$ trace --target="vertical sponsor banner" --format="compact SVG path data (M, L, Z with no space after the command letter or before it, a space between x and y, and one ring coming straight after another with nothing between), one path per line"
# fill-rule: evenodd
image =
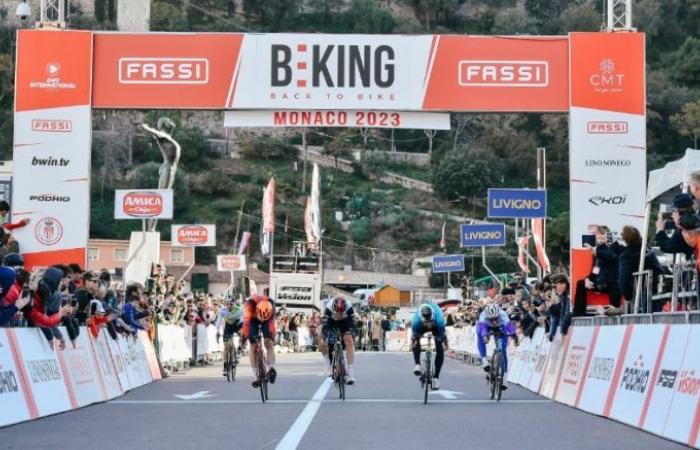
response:
M645 49L644 33L571 33L570 38L570 182L571 223L570 228L572 285L589 274L592 263L591 252L582 248L581 235L587 234L590 225L607 225L615 233L619 233L624 225L632 225L642 231L645 203L646 159Z
M678 371L676 381L663 436L695 447L699 447L700 431L700 325L691 325L689 334L688 343L682 365Z
M123 392L114 361L110 352L109 346L107 339L112 339L105 332L101 332L96 339L90 336L92 341L98 367L104 381L108 400L123 395Z
M605 326L600 328L598 342L594 348L589 368L582 382L583 386L581 397L575 406L585 411L599 415L603 414L613 378L621 351L623 340L627 326Z
M62 351L56 352L62 367L66 369L66 376L74 392L77 405L79 407L106 400L107 398L105 390L104 382L98 369L97 363L87 334L87 329L83 328L77 338L73 341L67 343L66 348ZM64 336L68 336L65 327L59 327Z
M0 404L2 404L2 408L0 408L0 427L24 421L36 417L36 409L33 414L30 414L29 404L34 402L30 392L28 383L19 370L18 364L10 342L9 336L14 330L0 329Z
M75 398L70 384L66 382L64 372L54 350L50 347L48 342L38 328L11 329L14 335L13 345L21 365L20 369L26 374L37 408L38 416L44 416L66 411L75 407Z
M128 366L125 355L122 353L119 341L123 339L123 337L119 335L117 340L110 339L106 339L115 367L116 372L123 392L125 392L137 386L134 382L133 386L129 376Z
M657 375L651 379L646 401L639 421L637 425L645 430L663 436L669 420L671 403L677 394L677 390L680 384L680 371L689 348L693 346L689 341L690 325L674 324L669 331L664 352L659 359ZM687 411L683 414L688 416Z
M89 223L89 193L91 130L91 101L92 33L84 31L19 30L18 34L15 103L14 170L12 199L13 220L30 219L28 226L16 229L13 233L25 255L25 265L30 267L60 263L85 263Z
M148 364L150 375L153 380L157 380L161 379L161 374L160 369L155 351L153 344L148 337L148 334L144 332L139 332L138 337L139 343L142 347Z
M593 338L596 327L572 327L570 342L554 398L556 401L571 405L575 403L578 391L585 375L585 367L589 355L592 351L591 347L595 344Z
M533 341L537 343L536 352L536 360L533 371L527 384L523 385L534 392L538 392L542 383L544 371L551 347L550 341L545 336L544 328L540 327L536 330Z
M553 399L557 383L562 370L567 348L568 341L571 335L570 334L566 336L557 336L551 343L550 351L547 363L544 370L543 377L540 390L540 394L548 398Z

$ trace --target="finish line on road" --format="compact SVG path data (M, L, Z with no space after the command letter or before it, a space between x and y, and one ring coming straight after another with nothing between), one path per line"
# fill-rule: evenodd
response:
M153 405L163 404L172 405L197 405L208 404L212 405L223 404L263 404L258 400L180 400L115 400L107 403L111 404L128 404L132 405L136 404ZM458 404L487 404L491 403L496 404L500 403L513 404L545 404L552 403L552 400L544 399L519 399L508 400L504 399L499 402L487 399L457 399L453 400L431 400L430 403ZM422 404L424 400L416 399L346 399L345 403L418 403ZM343 403L341 399L324 399L320 400L290 399L286 400L283 399L279 400L270 400L265 403L274 404L296 404L313 403L317 404L328 403Z

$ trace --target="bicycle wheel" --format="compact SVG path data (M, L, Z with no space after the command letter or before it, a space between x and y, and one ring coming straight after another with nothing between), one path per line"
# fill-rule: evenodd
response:
M228 356L226 360L226 374L227 382L231 382L232 380L232 366L231 349L229 349L228 352Z
M335 376L336 385L339 391L339 398L345 401L345 395L344 391L345 385L345 373L343 361L343 355L342 346L337 340L334 349Z
M238 357L237 359L234 355L231 359L229 366L231 374L231 381L235 381L236 372L238 361Z
M489 377L490 391L490 399L494 399L496 395L496 384L495 380L496 376L495 367L496 361L498 354L499 350L496 350L491 358L490 363Z
M424 378L425 376L424 383L424 404L427 404L428 400L429 391L431 390L432 386L432 355L430 351L427 351L425 355L425 371Z
M262 402L265 403L267 399L267 374L265 370L265 364L264 364L262 351L256 349L257 357L257 362L259 381L260 379L259 388L261 394Z
M497 355L496 362L495 374L496 393L497 401L500 401L502 392L502 388L504 375L504 357L503 352L499 351Z

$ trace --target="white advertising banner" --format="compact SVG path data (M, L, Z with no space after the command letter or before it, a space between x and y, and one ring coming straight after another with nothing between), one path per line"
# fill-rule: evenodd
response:
M543 379L544 371L549 354L550 353L551 343L547 337L542 327L538 327L533 338L533 342L538 343L537 350L537 360L532 374L527 384L522 385L535 392L539 392Z
M597 415L602 415L611 389L611 385L620 354L624 336L627 328L626 326L602 326L599 332L598 340L601 344L595 346L589 368L583 381L583 392L576 407Z
M195 246L204 247L211 247L216 246L216 225L204 225L194 224L192 225L171 225L171 243L173 247L191 247Z
M98 334L97 338L90 337L92 341L93 347L95 354L98 368L101 374L105 384L106 393L109 400L124 394L120 383L114 362L111 355L107 339L111 339L104 330Z
M570 405L574 405L576 401L585 373L586 366L596 340L599 328L595 327L574 327L570 330L571 334L569 345L554 400Z
M569 337L557 334L554 340L552 341L548 361L544 371L540 392L540 394L548 398L553 399L557 384L560 376L567 347L566 344L568 341Z
M224 127L336 127L369 128L420 129L437 130L450 130L450 113L442 113L395 111L341 110L241 110L237 111L226 111L224 118Z
M277 305L285 305L303 307L316 307L320 309L321 305L321 274L286 273L273 273L270 278L270 297L274 299Z
M0 404L2 404L2 408L0 408L0 427L20 422L33 418L29 410L28 403L34 401L31 397L31 392L25 391L28 387L17 367L13 351L10 343L9 334L15 330L7 329L0 329ZM36 410L33 415L36 416Z
M63 351L57 352L60 362L67 370L66 376L73 390L78 407L86 406L93 403L103 401L107 399L105 386L97 365L89 337L87 335L87 329L83 328L77 338L73 341L68 343ZM59 327L64 336L68 336L65 327Z
M245 255L217 255L217 270L223 272L227 271L232 272L244 272L248 270L247 263L247 259Z
M173 215L173 191L165 189L160 190L156 189L137 189L133 190L115 190L115 219L172 219Z

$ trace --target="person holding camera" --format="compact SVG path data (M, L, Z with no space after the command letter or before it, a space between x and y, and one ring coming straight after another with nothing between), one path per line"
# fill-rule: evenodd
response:
M590 274L585 279L577 281L574 299L573 316L585 316L587 312L587 295L589 291L607 293L611 305L618 308L620 304L620 291L617 282L617 258L622 249L618 243L614 242L611 238L610 230L605 226L597 226L595 236L595 247L586 242L583 247L592 251L594 259L594 263Z
M659 216L656 223L656 243L662 252L673 254L680 253L686 255L686 259L690 259L694 251L693 247L686 242L683 237L680 221L684 216L695 214L693 197L685 192L674 196L672 207L672 212L669 217L662 211L659 212ZM670 237L666 232L673 230Z

